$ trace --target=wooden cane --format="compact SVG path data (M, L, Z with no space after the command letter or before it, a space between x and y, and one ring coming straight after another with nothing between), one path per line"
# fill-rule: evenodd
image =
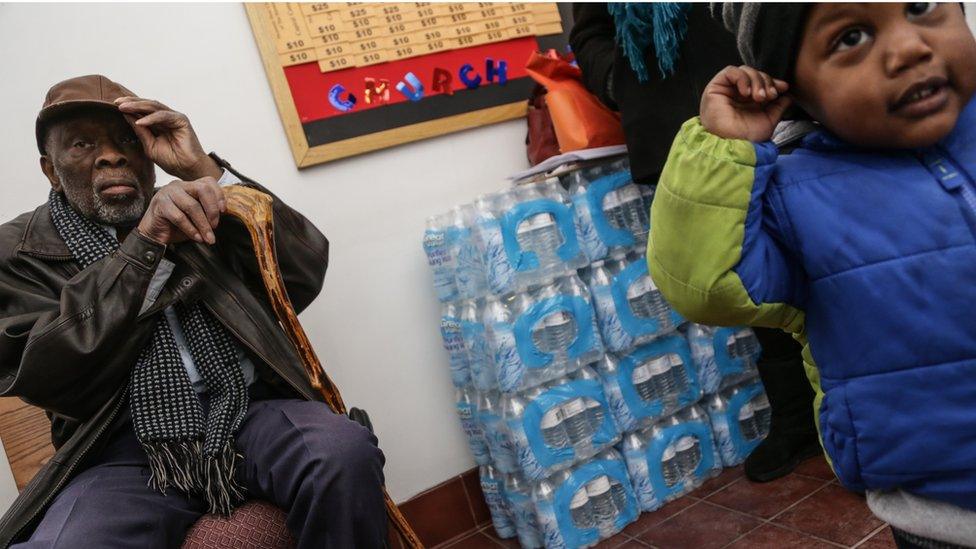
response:
M238 185L223 186L227 209L226 213L242 220L250 235L263 281L278 321L297 350L312 387L321 394L331 409L338 414L346 414L346 408L337 387L325 372L301 324L287 295L275 254L273 232L272 197L258 190ZM385 501L389 518L408 547L421 549L423 545L384 488Z

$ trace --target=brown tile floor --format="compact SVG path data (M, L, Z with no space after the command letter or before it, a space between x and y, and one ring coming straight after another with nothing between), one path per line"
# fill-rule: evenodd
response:
M740 467L728 469L692 493L668 504L655 512L642 514L637 521L616 536L599 544L599 548L709 549L726 547L739 549L828 548L889 549L895 547L890 530L869 512L863 498L847 491L838 485L825 461L819 457L804 462L793 474L772 483L754 484L744 478ZM440 546L444 548L478 548L519 547L515 540L499 540L489 524L480 530Z

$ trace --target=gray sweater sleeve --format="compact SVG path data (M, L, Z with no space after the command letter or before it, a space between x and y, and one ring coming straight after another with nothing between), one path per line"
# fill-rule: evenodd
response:
M976 547L976 513L947 503L925 499L900 490L892 491L868 491L866 495L869 508L880 519L888 523L893 527L914 535L947 543L971 547Z

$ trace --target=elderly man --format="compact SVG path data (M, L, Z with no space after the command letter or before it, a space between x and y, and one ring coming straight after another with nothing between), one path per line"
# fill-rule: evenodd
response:
M287 525L302 547L375 547L384 545L386 518L382 491L384 459L370 431L345 417L334 415L310 388L299 359L269 309L246 228L232 218L220 218L225 207L221 185L238 184L269 191L241 175L215 155L205 154L187 118L154 100L142 99L101 75L69 79L51 88L36 121L41 168L51 185L48 202L0 226L0 392L15 395L49 412L56 454L27 487L0 523L0 547L178 547L192 524L205 512L228 513L246 498L268 500L287 512ZM308 220L276 198L273 208L277 254L287 291L298 312L319 294L327 264L328 241ZM155 189L154 164L178 179Z

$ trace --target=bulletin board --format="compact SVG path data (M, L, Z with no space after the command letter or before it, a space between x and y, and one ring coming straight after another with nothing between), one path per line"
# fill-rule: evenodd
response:
M528 97L534 84L524 68L531 53L552 48L565 50L562 20L557 3L514 3L490 2L442 3L420 2L400 3L332 2L324 3L249 3L245 6L297 167L304 167L383 148L524 116Z

